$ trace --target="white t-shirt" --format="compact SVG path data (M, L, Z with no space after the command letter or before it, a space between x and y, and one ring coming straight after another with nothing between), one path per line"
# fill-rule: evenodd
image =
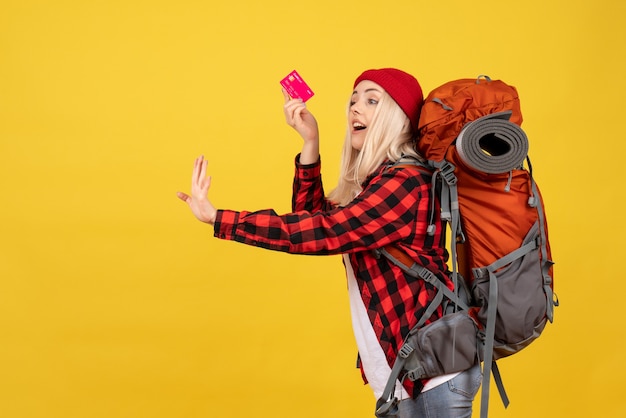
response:
M347 274L348 288L353 329L364 374L377 399L381 397L392 369L387 362L386 357L375 334L362 299L348 255L344 255L344 262ZM422 389L422 392L433 388L455 377L458 373L432 377ZM399 381L395 388L395 397L399 399L406 399L410 397Z

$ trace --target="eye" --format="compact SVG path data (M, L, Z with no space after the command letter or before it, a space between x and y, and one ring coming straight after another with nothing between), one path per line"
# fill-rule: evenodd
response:
M349 106L350 107L351 107L357 102L353 101L350 101Z
M371 98L373 99L368 99L368 104L377 105L378 103L378 101L379 100L375 99Z

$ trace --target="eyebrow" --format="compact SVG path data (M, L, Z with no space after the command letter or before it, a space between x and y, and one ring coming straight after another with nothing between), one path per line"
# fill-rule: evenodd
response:
M365 89L364 93L369 93L367 92L375 91L380 93L382 92L378 89L374 88L370 88L366 90ZM357 93L356 89L355 91L353 91L352 95L358 94Z

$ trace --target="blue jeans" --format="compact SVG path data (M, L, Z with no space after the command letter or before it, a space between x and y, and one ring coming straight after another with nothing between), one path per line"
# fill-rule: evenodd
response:
M482 374L480 364L478 364L461 373L452 379L440 385L421 394L415 399L406 399L399 402L397 418L471 418L472 412L472 402L480 386L482 379Z

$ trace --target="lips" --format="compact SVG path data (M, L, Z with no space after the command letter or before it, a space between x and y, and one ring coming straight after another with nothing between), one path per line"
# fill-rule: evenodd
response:
M353 121L352 126L354 131L360 131L366 129L366 126L362 123L358 121Z

